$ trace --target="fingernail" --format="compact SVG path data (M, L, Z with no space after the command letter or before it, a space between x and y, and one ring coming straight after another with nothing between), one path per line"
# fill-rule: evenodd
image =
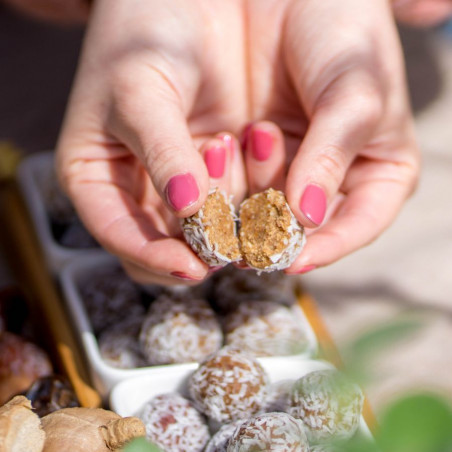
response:
M174 210L179 211L196 202L199 197L199 190L196 182L193 176L189 173L173 176L168 182L166 190L168 202L172 206Z
M219 135L218 134L218 138L222 140L225 144L225 145L233 154L235 148L233 139L231 135L226 133L224 133Z
M273 143L273 139L272 135L268 132L264 130L257 129L253 129L251 133L251 152L254 158L259 161L265 161L270 157L272 149Z
M302 274L307 273L317 268L317 266L315 265L306 265L296 272L298 274Z
M180 272L176 271L171 273L171 276L173 276L180 279L187 280L196 280L198 279L194 278L183 272Z
M242 132L242 134L240 142L241 148L243 150L247 148L247 144L249 137L249 135L253 122L249 122L244 128Z
M225 167L225 155L226 149L222 146L213 146L205 151L204 158L208 171L210 178L220 178L223 176Z
M325 216L326 210L326 205L327 205L325 192L319 186L313 185L308 185L305 190L300 200L300 209L305 216L310 220L317 225L321 224Z

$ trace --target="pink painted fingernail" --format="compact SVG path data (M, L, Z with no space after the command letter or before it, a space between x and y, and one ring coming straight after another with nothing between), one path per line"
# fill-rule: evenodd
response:
M325 216L327 202L325 193L323 189L316 185L308 185L305 190L300 200L299 207L303 214L310 220L317 225L321 224Z
M273 143L273 139L272 135L268 132L264 130L256 129L251 130L251 152L254 158L259 161L265 161L270 157L272 150Z
M173 276L180 279L187 280L196 280L198 279L194 278L183 272L176 271L171 273L171 276Z
M222 140L225 144L228 149L233 153L235 148L233 138L230 134L226 133L224 133L219 135L218 134L218 138Z
M317 268L317 266L315 265L306 265L296 272L298 274L302 274L307 273Z
M173 176L168 183L166 189L167 198L170 205L177 211L183 210L185 208L196 202L199 197L199 190L196 182L193 176L189 173Z
M204 158L208 171L210 178L220 178L224 175L225 163L226 151L224 147L217 145L219 146L214 146L206 150L204 154Z

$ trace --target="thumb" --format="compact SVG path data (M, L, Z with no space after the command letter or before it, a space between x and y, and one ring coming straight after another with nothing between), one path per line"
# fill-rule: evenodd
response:
M157 192L169 207L177 216L184 217L191 215L199 210L207 195L209 187L209 176L201 155L196 148L191 136L180 97L168 81L157 73L147 74L145 84L126 81L126 87L123 80L116 85L115 103L110 125L118 136L140 160L148 173Z
M313 109L306 135L297 152L290 166L286 182L286 194L290 205L298 219L305 227L318 227L324 220L328 205L338 191L352 162L367 143L374 132L382 115L382 96L369 76L348 73L339 78L325 90Z

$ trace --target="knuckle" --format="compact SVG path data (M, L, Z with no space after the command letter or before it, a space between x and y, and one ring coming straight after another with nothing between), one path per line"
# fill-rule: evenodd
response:
M370 87L362 88L351 97L350 102L350 107L357 121L357 126L364 128L373 128L382 118L384 110L384 101L378 89Z
M348 160L345 153L343 149L338 146L334 145L330 145L323 149L320 153L318 160L319 169L328 180L334 182L337 186L342 182L346 169L348 165Z

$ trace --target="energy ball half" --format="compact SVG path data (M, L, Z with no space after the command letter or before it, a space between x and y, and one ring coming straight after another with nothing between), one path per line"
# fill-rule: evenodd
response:
M202 260L210 266L224 266L232 262L236 262L241 260L241 255L237 236L236 225L236 217L233 206L228 199L225 193L216 189L209 194L205 203L201 209L195 214L182 220L183 233L187 242Z
M240 229L239 234L240 246L243 258L250 267L262 272L266 272L285 269L291 265L301 251L305 241L304 229L298 222L289 207L283 192L270 188L263 192L253 195L242 203L240 209Z

